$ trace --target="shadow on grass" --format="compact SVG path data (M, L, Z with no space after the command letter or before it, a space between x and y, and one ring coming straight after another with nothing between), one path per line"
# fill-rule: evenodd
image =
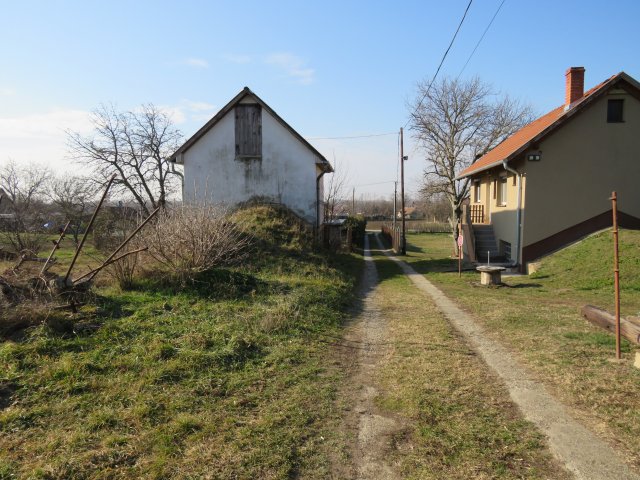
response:
M521 283L519 284L512 285L506 284L503 285L507 287L514 289L535 288L541 288L543 284L535 283Z
M279 292L286 293L286 287L276 282L267 282L259 279L251 274L228 269L215 269L198 274L193 280L181 284L177 281L167 276L158 275L138 281L133 287L132 291L146 292L166 296L170 296L178 294L184 294L198 298L210 300L229 300L242 298L250 294L269 293Z

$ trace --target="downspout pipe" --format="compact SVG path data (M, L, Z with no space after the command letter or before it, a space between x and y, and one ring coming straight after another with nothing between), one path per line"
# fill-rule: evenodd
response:
M316 178L316 235L319 235L320 229L320 182L322 178L326 172L324 169Z
M505 170L516 175L517 181L517 187L518 191L517 204L516 220L517 228L517 243L516 241L517 251L516 264L520 265L521 251L521 233L522 225L521 227L522 207L522 174L517 171L509 166L507 160L503 160L502 165Z

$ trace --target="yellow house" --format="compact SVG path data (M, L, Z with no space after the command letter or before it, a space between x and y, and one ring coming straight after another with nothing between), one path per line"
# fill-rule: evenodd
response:
M612 224L610 193L617 190L620 227L640 229L640 84L624 72L618 73L584 93L584 67L571 67L566 72L565 103L527 125L476 161L458 175L458 179L471 177L470 203L467 208L466 222L470 224L475 238L475 250L466 252L471 258L484 261L488 250L493 259L496 255L524 270L527 263Z

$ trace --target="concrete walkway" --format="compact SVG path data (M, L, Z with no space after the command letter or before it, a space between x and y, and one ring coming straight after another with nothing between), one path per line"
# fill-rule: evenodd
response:
M512 356L506 349L488 337L483 330L471 316L462 310L440 290L406 263L384 250L376 235L376 240L387 256L397 262L409 279L422 291L430 296L451 324L466 337L469 344L497 374L504 382L513 400L518 406L527 420L535 424L543 434L547 436L551 451L577 478L586 480L631 479L640 480L640 476L632 472L611 447L571 417L564 406L557 400L521 365Z

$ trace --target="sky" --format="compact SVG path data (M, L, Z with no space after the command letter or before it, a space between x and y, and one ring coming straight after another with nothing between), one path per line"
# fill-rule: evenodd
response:
M0 1L3 19L0 37L0 165L10 159L20 164L32 162L47 164L61 173L79 171L67 152L65 131L91 133L90 112L102 104L114 104L120 110L132 109L150 102L167 110L186 139L247 85L347 176L349 188L355 188L357 198L391 195L398 172L398 133L406 125L417 82L432 78L467 6L468 0L431 0L396 2L368 1L150 1ZM461 29L437 77L479 78L491 85L496 93L509 95L531 105L540 115L564 102L564 73L569 66L585 66L585 89L622 70L640 80L640 56L637 51L640 4L637 0L604 1L550 0L473 0ZM426 161L410 130L405 130L407 192L417 193ZM501 4L498 14L473 56L474 48ZM377 135L349 140L333 137Z

